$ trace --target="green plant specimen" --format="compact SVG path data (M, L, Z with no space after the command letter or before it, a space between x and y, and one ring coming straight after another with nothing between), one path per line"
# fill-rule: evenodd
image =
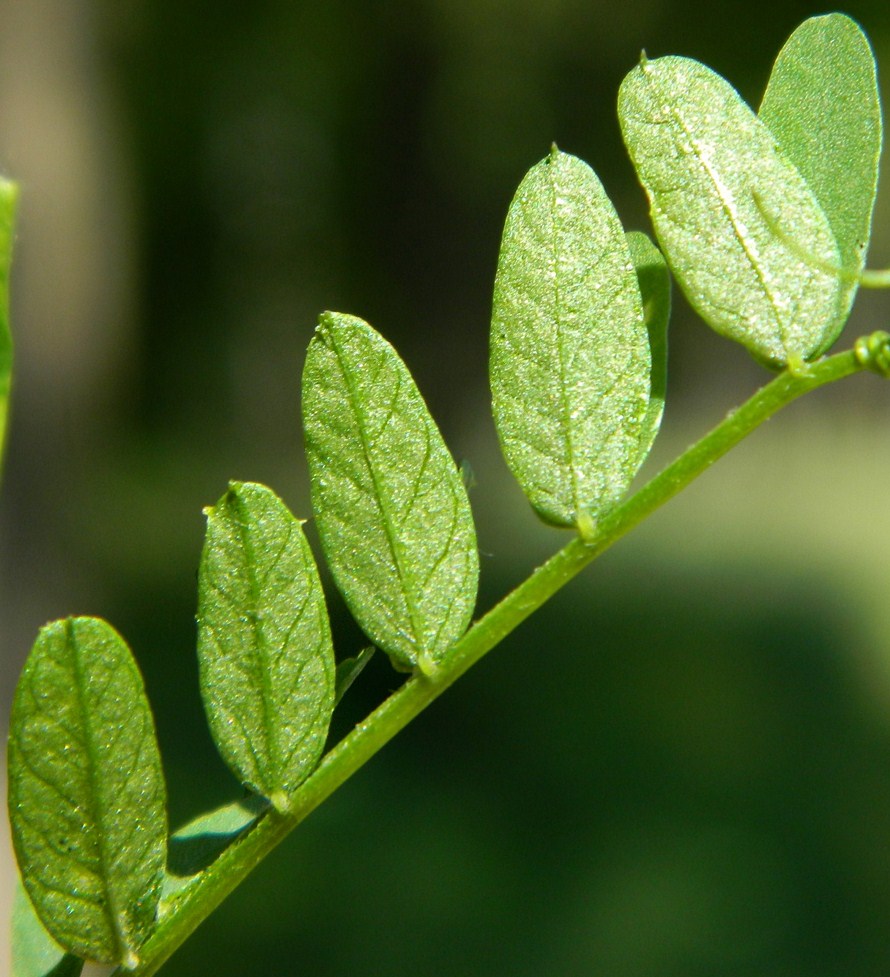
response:
M16 692L10 741L10 814L22 881L14 918L14 977L78 974L82 958L118 964L117 974L152 975L237 885L283 838L419 713L573 577L782 407L811 390L867 370L890 378L890 334L878 331L839 353L823 356L844 326L858 283L885 283L887 274L864 271L882 132L874 60L862 30L844 15L832 14L802 24L780 54L758 116L724 79L697 62L675 56L641 61L620 86L619 117L628 152L650 201L657 247L642 232L625 233L601 183L584 161L554 149L525 176L508 211L494 288L490 371L494 416L506 460L534 510L548 523L570 528L572 538L528 579L473 623L479 565L474 525L463 479L401 358L371 326L354 316L325 312L309 348L303 375L303 413L314 514L327 564L357 623L408 679L366 719L324 753L330 717L346 686L357 679L373 647L335 664L322 588L301 524L269 488L236 481L210 510L199 574L198 647L203 698L216 746L249 796L196 819L167 838L159 757L140 678L124 641L102 621L79 617L50 624L39 635ZM636 493L627 489L654 442L663 412L671 274L705 322L778 371L774 378Z

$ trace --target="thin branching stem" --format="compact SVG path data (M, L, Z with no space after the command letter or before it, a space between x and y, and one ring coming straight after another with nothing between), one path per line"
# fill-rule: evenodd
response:
M285 813L271 808L253 827L230 846L165 910L155 932L140 951L140 963L132 970L117 968L118 977L150 977L199 925L302 820L332 794L440 694L605 550L674 496L767 419L801 395L868 368L886 374L890 336L880 332L857 342L854 349L825 358L800 370L783 372L600 522L592 538L574 538L468 630L431 676L416 673L329 752L306 782L293 793Z

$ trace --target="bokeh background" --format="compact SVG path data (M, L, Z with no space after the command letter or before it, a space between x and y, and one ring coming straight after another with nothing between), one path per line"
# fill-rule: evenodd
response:
M194 654L195 572L203 535L202 507L220 497L230 477L270 483L301 517L310 514L299 421L300 362L320 310L359 313L395 343L412 370L457 459L470 461L482 559L481 612L568 538L537 523L499 455L487 400L486 351L491 288L502 221L517 181L554 141L596 167L628 227L646 228L645 205L618 136L615 91L641 52L694 55L723 73L756 105L783 38L816 7L792 2L701 3L690 0L324 0L1 0L0 5L0 168L23 183L12 300L18 359L12 435L0 508L0 717L5 728L15 678L40 624L71 612L104 615L127 636L143 669L157 718L175 825L240 793L210 742L201 711ZM608 975L612 977L886 977L890 955L890 387L861 376L789 408L567 588L311 817L166 966L164 974L463 975ZM676 296L665 425L645 476L708 429L768 377L740 348L709 333ZM342 704L336 736L369 711L400 680L379 655ZM866 0L845 7L864 25L890 78L890 5ZM863 294L847 337L887 325L890 298ZM876 218L872 265L890 265L890 194L885 186ZM13 873L7 837L0 833L0 973ZM329 586L339 655L355 653L363 639Z

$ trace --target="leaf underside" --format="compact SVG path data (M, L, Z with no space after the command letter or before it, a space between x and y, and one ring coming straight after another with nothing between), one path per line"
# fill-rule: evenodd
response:
M493 301L490 374L495 421L506 460L539 516L552 524L572 526L585 516L595 518L619 501L637 469L650 383L650 354L638 280L620 221L593 169L577 158L556 150L527 173L510 205L502 240Z
M220 753L241 782L278 805L312 772L322 753L333 708L335 668L331 635L323 592L314 561L298 520L271 490L258 484L233 482L215 507L208 509L207 533L199 573L198 651L202 695L211 730Z
M237 801L229 803L197 817L175 831L170 837L167 868L162 891L161 913L190 887L229 845L253 826L269 808L268 801L255 795L249 795Z
M152 718L138 669L123 639L107 623L87 617L53 622L42 629L26 663L13 702L9 756L9 801L13 838L23 882L41 922L59 945L77 956L105 963L134 963L138 948L153 928L166 856L165 790Z
M801 174L781 153L772 134L725 80L698 62L677 56L645 61L626 76L619 92L619 114L623 136L640 180L649 196L652 220L662 250L691 305L713 329L744 344L756 357L775 366L815 356L830 339L837 322L841 291L837 275L815 266L838 266L837 246L826 216ZM796 239L813 261L794 252L775 232L770 223L794 229Z
M667 264L662 254L645 233L634 231L626 235L631 256L638 279L648 334L651 359L651 377L648 407L644 417L640 439L638 464L642 464L651 449L659 429L664 411L667 380L667 337L671 308L671 279Z
M354 616L373 643L388 653L395 664L405 669L439 662L468 625L475 604L478 575L478 552L470 507L461 477L408 371L394 349L366 323L356 317L325 312L308 350L303 376L303 417L313 505L322 546L335 581Z
M776 137L783 151L806 180L825 213L837 241L840 265L846 273L841 285L837 323L821 347L828 348L842 328L857 290L856 277L864 266L876 196L882 138L882 123L876 64L869 42L857 24L845 15L835 13L809 19L794 31L775 62L758 115ZM786 230L794 238L797 229L792 225Z
M19 879L16 885L12 914L11 977L79 977L83 968L83 961L65 952L48 934L37 916Z

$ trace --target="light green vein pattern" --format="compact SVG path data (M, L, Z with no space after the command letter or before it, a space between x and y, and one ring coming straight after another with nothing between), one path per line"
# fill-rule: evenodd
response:
M222 756L240 781L281 808L287 804L287 795L309 775L321 756L333 707L335 664L324 597L313 558L299 522L271 490L258 484L233 482L216 506L207 509L207 532L199 573L198 651L202 695L212 733Z
M802 247L823 264L838 265L837 247L826 217L800 173L779 151L774 137L726 81L697 61L676 57L644 61L624 79L619 94L619 116L626 146L650 201L652 220L660 246L690 303L713 329L742 343L759 358L775 365L814 357L829 339L836 322L840 287L836 276L820 270L790 251L771 228L763 213L768 213L783 227L793 227Z
M324 551L337 585L356 619L374 644L386 651L398 666L431 670L466 629L475 604L478 573L478 553L470 507L460 474L408 371L394 349L366 323L353 316L325 312L308 350L303 377L303 416L314 511Z
M138 957L138 948L153 928L166 856L165 791L153 723L140 675L124 640L105 622L88 617L53 622L42 629L23 670L13 702L9 751L9 804L14 843L22 879L35 909L48 932L65 950L97 962L134 964Z
M650 382L650 357L640 289L621 223L593 170L578 158L555 151L527 172L512 201L505 224L495 284L492 319L490 373L495 422L507 462L538 514L549 523L572 526L586 517L596 518L621 498L636 471Z

